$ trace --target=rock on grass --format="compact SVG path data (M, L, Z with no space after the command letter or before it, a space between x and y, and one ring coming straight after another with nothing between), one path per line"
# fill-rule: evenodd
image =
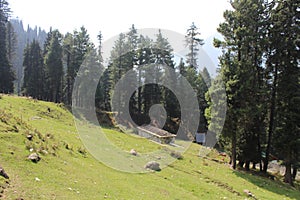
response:
M29 155L28 158L30 160L35 163L39 162L41 160L40 156L36 153L33 153Z
M0 165L0 176L2 176L6 179L9 179L9 176L8 175Z
M137 151L133 149L131 149L130 152L131 155L136 156L137 156Z
M155 171L160 171L161 169L160 168L160 164L158 162L154 161L151 161L147 163L144 167L146 169L152 170Z

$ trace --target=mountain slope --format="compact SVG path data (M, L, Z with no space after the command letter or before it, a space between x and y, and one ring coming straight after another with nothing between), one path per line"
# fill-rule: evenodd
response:
M28 98L23 98L11 96L0 96L0 164L10 177L9 181L0 176L0 199L86 199L222 199L244 199L248 196L242 191L249 190L254 194L256 199L299 199L300 195L299 191L283 184L278 181L274 181L242 172L230 170L227 165L222 162L222 158L213 150L206 159L198 157L200 146L193 143L188 151L183 154L183 159L178 160L159 172L139 174L120 172L106 166L95 159L88 153L78 136L71 113L60 104L38 101ZM117 145L128 151L134 147L139 152L148 151L152 149L162 148L158 145L145 139L130 136L112 129L104 129L108 138ZM26 159L32 152L36 152L42 157L37 164ZM29 134L33 136L32 140L28 139Z

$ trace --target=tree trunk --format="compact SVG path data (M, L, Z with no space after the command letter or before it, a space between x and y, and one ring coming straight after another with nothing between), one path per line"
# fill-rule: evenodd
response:
M269 118L270 119L269 123L268 132L268 136L266 152L263 169L264 174L265 173L267 173L268 166L269 160L270 151L271 147L273 133L274 127L275 105L276 101L276 97L277 79L277 66L275 66L274 79L271 97L270 113Z
M246 161L245 166L246 171L249 171L250 169L250 161Z
M252 169L256 170L256 164L258 163L253 162L252 165Z
M286 169L284 177L284 182L290 184L292 186L294 186L293 183L292 175L291 170L292 169L291 164L291 158L290 151L288 151L288 155L286 157L285 161L285 165Z
M262 153L260 140L260 136L258 134L257 143L258 147L258 151L259 157L258 155L259 166L260 172L263 171L262 164L262 157L261 153ZM256 169L256 164L258 164L254 162L253 165L253 169Z
M293 172L292 176L293 180L295 180L297 175L297 171L298 169L295 165L293 168Z
M142 73L140 67L138 71L139 72L138 74L139 78L139 82L138 95L138 110L139 118L141 117L142 109L142 89L141 85L142 79L141 81L142 75Z
M234 169L236 169L236 135L235 130L232 137L232 154L231 167Z
M244 161L239 161L238 166L241 168L243 168L245 163Z

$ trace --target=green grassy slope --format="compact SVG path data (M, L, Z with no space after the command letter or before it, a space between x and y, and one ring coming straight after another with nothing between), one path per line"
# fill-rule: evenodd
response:
M152 173L136 174L117 171L104 165L89 154L80 140L71 114L59 104L37 101L31 99L8 96L1 96L0 103L0 164L10 176L8 182L0 176L0 199L13 199L22 198L26 200L31 199L152 199L232 199L255 199L245 195L243 189L249 190L254 194L256 199L300 199L300 192L278 181L272 181L268 179L237 171L233 171L226 165L211 160L220 159L216 153L212 151L207 159L197 157L201 146L194 144L183 155L183 159L175 162L161 171ZM134 137L109 129L103 129L109 139L118 146L128 151L134 147L140 153L162 148L158 145L145 139ZM43 158L37 163L30 162L27 158L31 152L36 152ZM33 140L29 141L26 136L30 134L33 135Z

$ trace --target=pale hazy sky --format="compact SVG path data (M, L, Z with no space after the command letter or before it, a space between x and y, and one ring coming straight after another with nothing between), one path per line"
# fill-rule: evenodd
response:
M199 27L203 39L204 39L214 34L219 23L223 21L223 12L230 8L228 0L186 0L182 1L170 0L150 0L145 1L139 0L85 0L8 0L13 13L12 17L18 17L23 20L24 25L30 24L32 26L40 26L48 31L50 26L59 29L62 33L71 32L76 28L79 29L83 24L87 29L93 41L95 41L97 33L101 30L105 40L122 32L127 32L133 23L138 29L147 28L157 28L168 29L183 34L193 21Z

